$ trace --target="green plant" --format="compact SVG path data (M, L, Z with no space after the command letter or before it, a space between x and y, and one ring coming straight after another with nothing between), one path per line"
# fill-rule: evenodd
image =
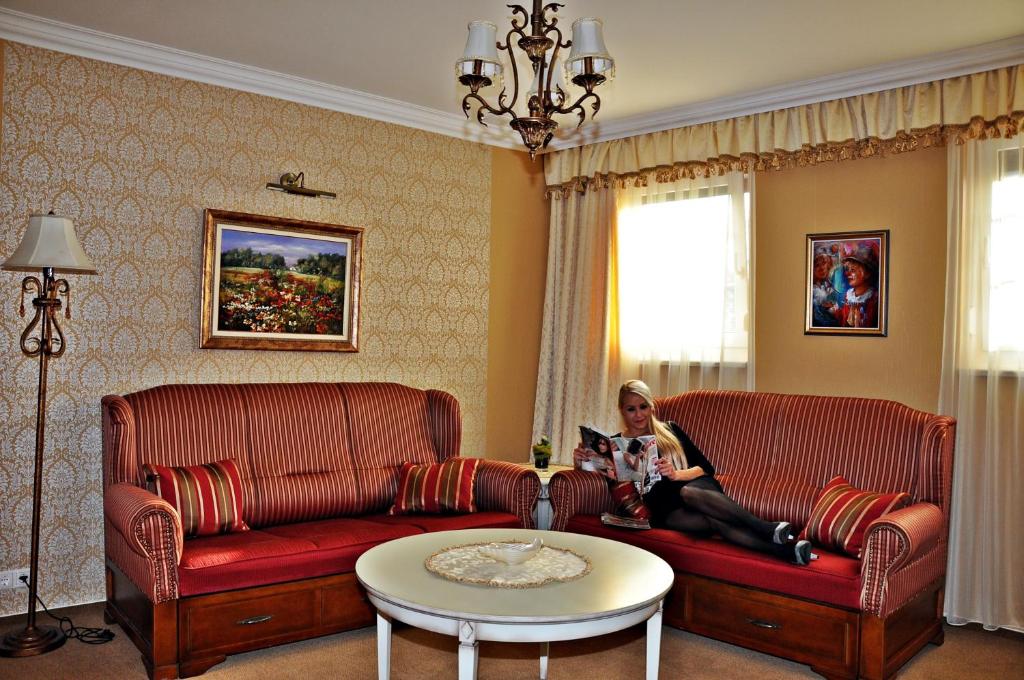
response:
M549 458L552 454L551 442L547 435L542 435L539 442L532 446L532 452L535 459L540 458Z

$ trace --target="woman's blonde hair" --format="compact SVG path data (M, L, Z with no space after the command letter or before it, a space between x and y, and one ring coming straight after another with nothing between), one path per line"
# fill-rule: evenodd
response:
M647 384L639 380L628 380L620 388L618 398L618 406L621 410L627 395L632 394L639 396L649 406L651 413L651 428L655 436L659 455L668 458L673 464L676 469L687 469L689 466L681 444L676 437L669 426L657 418L655 405L652 393Z

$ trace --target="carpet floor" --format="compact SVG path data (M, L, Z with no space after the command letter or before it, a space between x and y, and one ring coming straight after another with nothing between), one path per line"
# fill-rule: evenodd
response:
M375 628L368 628L229 657L200 677L206 680L373 680L376 676ZM940 647L928 645L899 672L900 680L971 679L998 680L1024 677L1024 637L1015 634L984 631L974 627L946 627L945 644ZM804 666L667 627L663 629L660 677L699 680L821 678ZM59 679L64 680L145 680L146 675L137 650L117 626L112 626L116 639L105 645L88 645L72 640L45 656L0 660L0 678L7 680ZM621 632L586 640L552 643L549 679L630 680L645 677L645 629L643 625ZM457 640L395 623L392 648L392 679L457 678ZM480 646L479 680L508 680L539 677L538 645L482 642ZM64 609L59 614L72 617L77 626L103 627L101 602ZM10 617L0 620L0 633L23 627L25 617ZM48 617L40 612L38 623L49 623Z

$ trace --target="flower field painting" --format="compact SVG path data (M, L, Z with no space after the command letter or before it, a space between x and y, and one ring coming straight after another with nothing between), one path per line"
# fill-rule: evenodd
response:
M203 347L217 348L288 349L334 351L356 351L359 261L362 230L357 228L220 211L207 210L204 278Z

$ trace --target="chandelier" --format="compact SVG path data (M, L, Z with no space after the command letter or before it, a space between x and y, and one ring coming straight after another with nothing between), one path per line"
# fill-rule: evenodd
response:
M497 25L487 21L473 21L468 24L469 33L464 54L456 63L456 75L460 83L471 89L462 100L462 109L468 118L474 101L478 104L476 120L484 126L484 112L499 116L511 116L510 126L520 134L533 160L538 148L546 147L558 126L552 115L577 113L580 127L586 118L584 103L591 99L592 118L600 109L600 99L593 89L614 75L614 61L606 49L602 33L602 20L595 18L579 18L572 24L572 40L565 42L555 14L564 5L557 3L542 4L542 0L534 0L530 14L521 5L508 5L514 15L504 44L496 41ZM527 115L521 115L514 110L519 99L520 83L515 55L512 51L513 34L518 36L517 44L530 60L534 76L532 85L526 96ZM502 85L504 68L496 50L507 51L511 75L512 95L507 98L507 89L503 86L497 98L497 106L492 106L479 93L480 88L495 84ZM560 48L570 48L564 67L564 78L584 89L584 93L569 106L558 63Z

